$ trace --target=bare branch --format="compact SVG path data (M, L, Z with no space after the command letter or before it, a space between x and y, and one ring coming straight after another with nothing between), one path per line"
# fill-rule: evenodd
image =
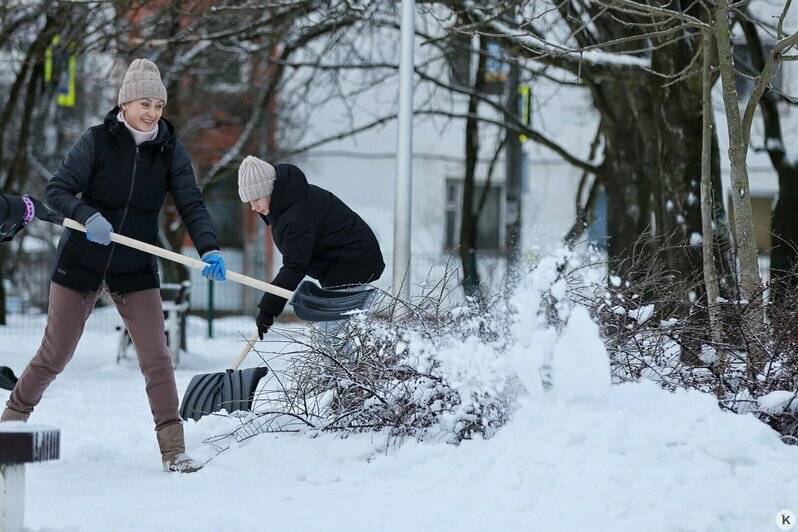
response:
M775 66L779 61L780 56L783 51L797 45L798 43L798 31L776 43L765 62L756 85L752 92L748 102L742 119L743 137L745 143L749 144L751 126L758 103L770 83L771 76Z

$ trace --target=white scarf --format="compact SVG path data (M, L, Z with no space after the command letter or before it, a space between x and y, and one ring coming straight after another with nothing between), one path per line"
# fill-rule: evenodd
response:
M133 136L136 146L140 145L144 142L153 140L157 137L159 129L159 123L149 132L142 132L135 129L128 124L124 117L124 113L120 110L117 116L118 121L123 123Z

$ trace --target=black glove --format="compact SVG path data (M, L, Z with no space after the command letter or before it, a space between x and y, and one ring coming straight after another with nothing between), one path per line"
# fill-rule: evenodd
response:
M27 199L34 205L34 212L37 219L44 221L51 221L51 217L47 214L52 214L49 210L41 201L34 197L26 194L22 197Z
M35 211L35 217L43 221L63 226L64 218L65 217L47 208L41 201L34 197L26 194L22 197L30 200L34 207Z
M25 202L22 198L11 195L2 194L0 197L0 202L5 202L5 207L0 209L4 214L3 218L0 222L0 242L4 242L12 240L17 233L22 230L33 214L27 212L33 205Z
M258 315L256 318L256 323L258 330L260 340L263 340L263 336L268 332L269 328L273 325L274 317L266 313L262 310L260 310Z

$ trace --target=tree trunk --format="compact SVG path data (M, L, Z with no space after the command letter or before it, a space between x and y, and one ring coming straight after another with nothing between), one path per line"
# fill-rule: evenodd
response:
M751 202L750 197L747 161L748 142L744 136L734 76L734 62L731 49L731 33L729 23L729 9L727 0L720 0L716 3L714 29L717 44L725 110L728 124L731 195L734 213L736 244L736 255L739 262L740 295L738 299L752 309L745 313L745 322L748 333L750 370L753 375L764 365L764 354L760 342L760 334L764 324L761 297L763 293L759 271Z
M725 352L721 347L723 339L722 323L719 310L720 293L716 263L714 242L712 226L713 220L713 204L711 176L713 108L711 95L712 79L711 69L712 49L712 33L708 30L702 30L702 57L703 61L702 76L703 139L702 146L701 205L703 236L702 248L703 254L703 270L710 329L710 335L717 350L714 365L719 368L718 375L723 376L725 368ZM719 399L723 392L723 387L719 384L716 389Z
M731 35L728 18L728 0L718 0L715 21L715 36L717 41L719 56L719 65L723 90L723 97L728 126L729 140L729 154L732 203L734 207L734 217L737 255L740 263L740 287L742 299L751 302L761 290L761 280L758 267L757 255L747 164L747 156L748 146L744 139L734 76L734 62L731 49Z
M468 116L466 120L465 143L466 166L465 170L461 211L461 223L459 239L459 253L463 270L463 286L466 296L474 298L478 301L482 301L479 274L477 268L476 253L477 245L476 240L478 215L475 211L475 197L476 189L475 176L479 150L478 94L482 92L482 87L484 83L484 67L486 52L486 38L480 38L480 51L474 89L475 96L469 97Z
M796 214L798 210L798 167L789 163L775 167L778 173L779 189L778 198L772 214L772 232L773 242L770 265L773 303L777 304L784 301L787 294L798 287L798 221Z
M600 112L605 142L604 157L599 176L605 186L608 203L608 250L611 272L622 275L629 273L633 256L641 244L663 261L667 270L683 280L702 268L702 249L699 238L703 232L700 205L701 146L703 128L701 102L694 94L701 89L699 80L685 80L666 87L661 77L651 76L643 79L638 85L603 83L593 86L594 98ZM727 242L725 216L721 201L716 201L715 216L719 217L715 236L719 243ZM720 172L718 158L712 157L711 180L716 199L720 198Z
M599 71L586 74L584 80L591 90L595 107L601 115L601 125L604 138L604 159L598 176L605 186L608 212L608 252L611 272L627 277L639 251L655 258L676 281L689 279L702 269L702 232L700 177L702 168L703 111L700 95L702 88L700 64L695 61L696 50L700 49L700 34L684 28L678 36L651 37L651 71L641 69L638 76L605 76ZM713 149L710 168L712 189L716 197L714 240L722 246L728 242L727 227L720 192L721 188L719 159ZM603 16L597 27L604 39L621 38L629 34L629 28Z

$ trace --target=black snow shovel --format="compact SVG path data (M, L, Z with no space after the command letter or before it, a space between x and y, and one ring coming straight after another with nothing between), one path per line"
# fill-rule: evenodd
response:
M268 369L264 367L249 368L242 370L237 369L260 336L256 331L243 348L238 357L231 367L224 372L197 375L193 377L184 395L180 409L180 416L185 420L192 419L197 421L204 416L218 411L225 410L229 413L237 411L251 411L258 382L267 374Z
M4 366L0 366L0 388L8 390L13 390L18 379L14 374L11 368Z
M309 321L335 321L345 319L369 309L378 294L376 289L366 285L348 290L339 290L325 289L309 281L303 281L294 292L233 271L227 270L226 279L271 293L288 300L298 318ZM207 266L205 262L115 233L111 233L111 240L116 243L155 255L201 271ZM46 209L40 201L36 200L37 217L45 217L49 222L86 233L86 228L81 224L47 209L42 216L41 210Z

